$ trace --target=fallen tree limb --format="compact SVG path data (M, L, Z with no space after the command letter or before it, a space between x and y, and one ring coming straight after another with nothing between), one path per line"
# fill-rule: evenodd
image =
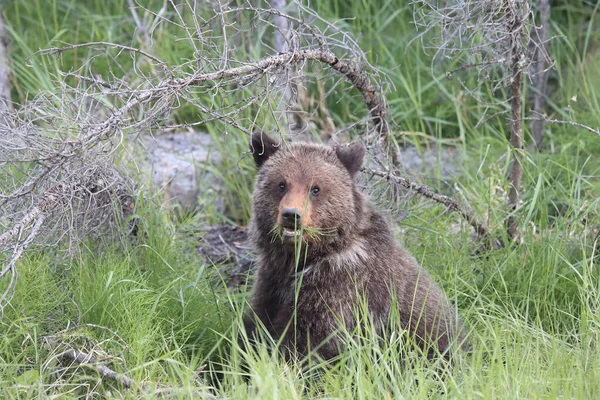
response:
M194 389L185 389L181 387L174 387L166 386L160 387L146 383L137 382L128 375L113 370L91 353L78 350L71 345L59 342L53 337L44 337L44 346L49 350L53 352L59 350L52 357L64 360L72 365L81 366L94 370L99 374L102 380L110 380L122 385L125 390L137 388L145 395L160 397L165 396L176 396L184 394L190 395L194 398L211 399L215 399L215 396L204 390ZM94 325L94 327L105 329L104 327ZM113 358L105 354L103 355L110 358ZM60 352L59 348L65 349Z
M444 205L450 210L457 213L468 223L474 228L476 234L479 239L491 237L488 228L474 216L472 212L450 197L437 193L432 189L425 185L414 182L406 178L397 175L391 172L378 171L367 167L363 167L362 171L370 175L380 177L404 187L436 202Z
M390 145L390 129L386 117L386 104L380 89L371 83L370 75L358 65L354 65L341 59L331 51L323 48L312 50L294 50L267 57L255 62L250 62L238 67L228 68L217 71L205 73L195 73L188 77L167 79L162 81L152 89L143 90L144 94L135 97L117 111L99 127L98 131L117 126L116 121L134 107L164 97L168 98L169 94L208 82L218 82L232 78L243 78L248 79L259 76L276 69L287 68L291 65L308 60L316 61L326 64L352 84L361 94L364 103L379 135ZM38 51L41 54L56 55L71 50L92 44L83 44L60 47L55 47ZM162 65L165 63L137 49L135 51ZM390 151L393 165L398 166L396 151ZM115 47L112 43L96 42L92 45ZM128 46L117 46L121 49L129 50Z
M218 82L225 79L261 75L273 69L282 68L308 60L318 61L327 64L351 83L361 94L364 102L367 107L376 127L380 131L382 136L388 135L390 131L386 119L386 113L385 102L379 96L380 90L370 83L369 74L358 66L349 63L339 58L331 51L323 49L307 50L290 51L267 57L255 62L250 62L238 67L229 68L207 73L197 73L185 78L176 78L163 80L153 89L144 90L144 94L136 97L115 112L97 130L102 131L110 126L114 126L115 120L122 116L134 107L150 100L161 98L173 90L179 90L209 82ZM90 45L116 47L126 50L133 50L145 56L162 65L163 62L139 50L110 43L95 42L85 44L56 47L40 50L40 54L56 55L71 50ZM98 133L89 135L93 136Z
M131 378L124 374L119 373L111 369L105 365L97 361L92 355L78 351L74 349L70 348L57 355L59 356L57 357L66 359L74 363L87 366L95 370L100 374L102 378L113 380L121 384L127 389L132 387L135 383Z

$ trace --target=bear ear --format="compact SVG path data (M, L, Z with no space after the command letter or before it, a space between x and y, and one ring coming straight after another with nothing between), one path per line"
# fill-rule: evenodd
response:
M354 144L348 147L336 147L335 149L337 156L342 163L350 173L353 177L360 169L362 167L366 150L364 146L360 144Z
M266 134L260 131L257 131L253 133L250 145L250 150L252 153L256 164L259 168L280 148L279 144Z

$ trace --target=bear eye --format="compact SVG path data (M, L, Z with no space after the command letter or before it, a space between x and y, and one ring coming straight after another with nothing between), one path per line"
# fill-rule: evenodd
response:
M286 190L286 186L287 187L285 182L281 182L278 184L278 188L281 193L282 193Z
M311 193L313 196L317 196L320 192L320 188L316 186L311 189Z

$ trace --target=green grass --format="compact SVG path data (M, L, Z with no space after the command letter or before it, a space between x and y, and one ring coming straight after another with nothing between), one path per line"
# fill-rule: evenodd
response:
M207 168L225 182L228 217L218 215L210 205L216 195L203 192L204 215L175 217L151 201L141 201L137 213L140 229L136 237L119 237L112 241L81 243L75 256L67 256L62 246L28 253L18 265L16 295L0 316L0 397L8 399L46 397L67 398L111 395L116 398L157 397L157 388L177 398L193 398L208 391L222 398L275 399L312 398L368 399L431 398L600 398L600 291L598 231L600 227L600 137L568 125L547 125L542 151L525 154L522 200L518 216L521 222L521 242L495 251L479 253L479 245L471 241L469 227L441 207L416 207L399 227L398 238L454 300L469 330L474 353L459 357L453 367L428 362L407 347L403 335L388 337L382 344L367 330L332 364L313 362L308 368L286 363L263 347L247 352L237 342L247 291L228 292L215 268L195 253L195 240L186 229L200 221L246 223L250 215L250 198L254 169L251 157L244 157L248 139L239 132L214 124L201 127L211 134L223 164ZM431 58L414 43L408 46L415 34L408 1L332 0L313 4L322 16L354 34L371 61L390 76L388 100L398 142L419 147L454 145L464 157L460 174L453 178L454 196L468 204L496 235L503 237L510 149L507 138L507 119L498 116L475 128L483 108L465 95L455 81L431 78ZM64 53L61 57L29 57L36 50L63 42L111 41L138 46L126 1L12 0L0 8L9 32L15 101L23 102L41 91L55 89L58 69L66 71L89 60L89 49ZM571 1L555 5L552 16L554 33L562 36L553 42L552 54L556 60L555 90L550 103L553 119L573 119L597 128L600 124L599 9L590 1ZM71 366L57 355L70 346L89 353L137 382L129 391L113 381L101 380L93 368ZM342 86L326 103L338 127L352 121L363 112L358 98L344 94ZM169 25L154 34L156 54L173 66L191 56L183 42L170 45L174 28ZM131 65L125 56L119 69L103 58L93 60L97 72L122 76ZM187 103L175 110L172 117L176 122L194 121L199 110ZM260 36L239 45L249 59L259 57ZM198 96L207 105L235 103L235 97L215 98ZM251 118L258 110L249 108L239 118ZM164 2L154 1L147 6L156 11ZM409 205L423 205L422 199L413 199Z

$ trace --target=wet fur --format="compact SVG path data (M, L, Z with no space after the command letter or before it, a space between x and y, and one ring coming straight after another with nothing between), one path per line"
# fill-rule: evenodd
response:
M342 352L341 344L334 333L342 325L350 331L355 327L359 296L365 296L372 321L379 333L385 329L392 304L397 304L401 322L429 357L447 353L452 342L462 339L462 329L456 314L443 293L411 256L396 243L388 221L374 209L357 187L355 179L363 161L365 150L361 145L336 148L308 143L279 144L264 134L253 135L251 146L256 163L259 168L253 198L253 213L250 225L250 235L258 254L257 275L250 302L252 310L245 319L246 330L252 337L258 318L275 339L282 339L283 349L302 357L318 345L318 354L327 359ZM280 223L281 202L290 200L279 192L277 186L282 180L289 183L290 193L306 193L316 184L321 190L317 197L304 197L310 203L308 219L312 227L325 229L334 233L308 240L302 245L298 264L296 246L272 239L273 230Z

